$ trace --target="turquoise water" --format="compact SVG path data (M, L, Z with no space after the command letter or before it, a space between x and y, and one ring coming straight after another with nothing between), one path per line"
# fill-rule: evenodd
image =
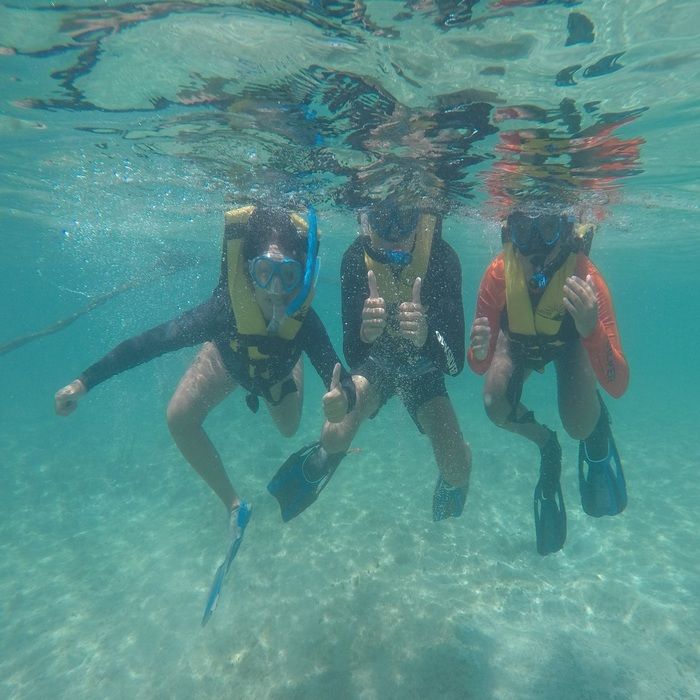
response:
M0 4L0 208L3 225L0 344L46 328L123 285L131 286L62 329L1 355L0 622L0 697L14 698L635 698L700 698L700 564L698 453L695 436L700 375L697 359L698 153L697 2L482 2L471 3L368 2L364 15L347 3L253 2L66 3L17 2ZM264 411L254 416L235 393L206 422L239 492L253 503L254 513L219 606L206 628L199 627L206 593L227 541L224 513L171 442L164 416L167 401L197 349L181 351L114 378L91 393L69 419L53 415L53 393L116 343L201 301L216 283L223 209L255 199L315 203L324 235L317 307L339 347L338 274L341 254L356 233L354 211L368 193L397 185L430 193L447 211L444 234L463 260L465 309L471 314L482 270L499 248L498 213L518 197L546 193L601 221L592 255L610 285L631 373L630 389L619 401L608 400L628 481L630 505L618 518L590 519L578 507L575 442L563 441L569 533L563 552L541 559L535 550L531 500L538 464L536 449L492 426L481 409L481 379L467 370L447 384L475 457L472 486L463 517L434 525L429 512L436 471L428 445L395 399L357 435L356 446L316 505L286 525L265 485L288 453L317 436L323 386L308 367L304 419L296 437L283 440ZM551 371L527 384L526 398L543 421L558 428ZM166 276L164 254L180 268Z

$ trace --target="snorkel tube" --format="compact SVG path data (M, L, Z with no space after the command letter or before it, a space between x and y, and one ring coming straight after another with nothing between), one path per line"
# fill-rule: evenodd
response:
M319 247L317 229L317 218L315 208L309 204L307 215L307 222L308 226L307 235L307 254L303 282L299 292L289 304L285 311L285 315L289 317L293 316L303 305L316 281L318 275L320 262L318 258L318 251Z

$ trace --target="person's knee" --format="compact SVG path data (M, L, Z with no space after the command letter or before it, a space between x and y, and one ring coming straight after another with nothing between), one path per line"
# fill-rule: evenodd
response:
M563 423L566 432L573 440L580 441L584 440L591 434L592 430L589 430L579 424L569 424Z
M507 421L508 417L512 411L512 407L505 397L491 392L485 392L483 397L484 409L489 419L497 426L503 427Z
M300 422L299 418L294 420L284 421L278 424L279 431L282 436L286 438L290 438L294 436L298 428Z
M193 428L200 427L203 421L201 417L192 409L191 405L183 402L174 397L170 402L167 408L166 415L167 422L169 429L172 434L178 434L186 432Z
M580 418L574 419L567 419L562 416L562 424L567 434L573 439L577 441L582 441L587 439L593 432L596 426L596 420L584 420Z
M602 415L597 398L593 398L587 405L582 407L580 403L572 406L568 406L560 407L560 417L564 428L568 435L573 439L579 441L585 440L590 437L596 428L600 420Z

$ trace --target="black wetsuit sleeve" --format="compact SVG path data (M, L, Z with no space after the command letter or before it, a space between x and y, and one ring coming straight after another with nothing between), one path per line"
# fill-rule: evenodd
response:
M167 353L189 346L200 344L215 337L218 333L222 320L226 318L224 300L218 288L210 299L178 317L146 331L119 344L101 359L83 372L79 378L88 390L118 374Z
M428 307L428 336L424 350L445 374L456 375L463 370L465 359L465 326L462 296L462 280L461 265L455 251L445 242L441 240L435 245L430 265L423 288L426 292L422 301L423 305Z
M341 270L342 314L343 328L343 348L346 361L351 369L359 367L368 356L371 346L361 341L360 332L364 303L369 294L367 278L367 271L364 259L364 252L361 242L358 238L346 251L342 259Z
M354 383L350 374L344 367L331 342L324 325L320 318L313 309L309 309L304 321L301 331L302 335L302 349L308 356L311 362L324 384L327 391L330 386L334 368L336 363L341 363L341 373L340 382L348 400L348 411L352 410L356 400Z

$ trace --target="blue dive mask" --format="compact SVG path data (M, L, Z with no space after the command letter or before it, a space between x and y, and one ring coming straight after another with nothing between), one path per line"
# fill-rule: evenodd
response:
M289 258L276 259L267 255L261 255L249 261L249 270L252 280L257 287L267 290L276 276L284 293L288 294L298 287L302 280L303 268L299 261Z

